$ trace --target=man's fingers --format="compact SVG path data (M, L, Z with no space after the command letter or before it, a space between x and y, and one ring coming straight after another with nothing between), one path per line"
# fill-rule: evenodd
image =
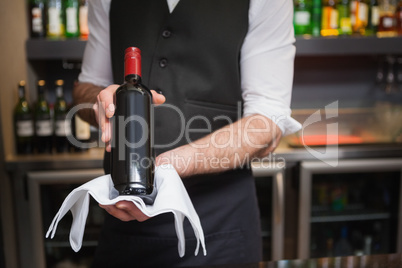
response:
M164 95L158 93L154 90L151 90L153 101L153 103L157 105L162 104L166 101L166 99Z
M127 221L136 220L141 222L146 220L150 218L149 217L142 213L132 202L128 201L120 201L114 205L103 205L99 204L100 207L104 209L111 215L123 221Z

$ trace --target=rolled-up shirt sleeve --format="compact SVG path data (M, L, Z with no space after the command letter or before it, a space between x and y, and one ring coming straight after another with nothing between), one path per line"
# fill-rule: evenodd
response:
M254 4L250 5L249 16L249 30L244 42L241 52L241 77L242 95L244 103L244 111L243 116L247 116L255 114L261 114L271 119L280 128L283 136L296 132L301 129L301 124L292 118L290 106L293 80L295 49L294 43L295 41L292 22L293 18L293 4L291 0L252 0Z
M83 64L78 79L81 82L86 82L105 87L113 83L110 48L109 21L110 0L89 0L88 17L88 25L90 33L88 39L84 53L83 60Z

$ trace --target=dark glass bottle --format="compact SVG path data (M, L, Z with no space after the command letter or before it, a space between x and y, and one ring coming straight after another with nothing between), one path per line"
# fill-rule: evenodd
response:
M111 170L111 174L114 184L120 195L147 195L151 194L153 190L154 174L154 156L153 149L151 145L153 133L151 118L152 95L149 89L141 84L141 55L139 48L130 47L125 50L125 83L116 90L114 97L115 113L112 119L112 129Z
M25 81L20 81L18 87L19 100L14 109L14 125L16 146L16 150L18 154L29 154L33 153L34 126L33 121L33 117L32 112L29 106L25 96Z
M64 98L63 88L64 82L63 80L56 80L56 102L54 108L54 146L57 152L62 153L60 152L65 152L69 151L70 146L67 137L69 135L71 135L71 122L65 118L68 112L66 102Z
M34 116L35 118L35 145L37 153L51 153L52 149L52 142L53 126L51 118L50 109L47 101L45 95L45 80L39 80L37 85L38 95L38 99L36 103Z
M46 33L45 28L45 1L43 0L30 0L28 4L29 9L30 31L30 35L32 38L45 37Z

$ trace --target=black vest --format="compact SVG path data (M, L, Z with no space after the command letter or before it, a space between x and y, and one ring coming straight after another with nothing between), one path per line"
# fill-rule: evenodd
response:
M155 141L157 154L167 150L192 141L231 122L236 121L241 114L241 96L239 62L241 47L248 28L248 12L249 0L181 0L172 13L169 13L166 0L120 0L112 2L110 12L111 49L113 73L115 83L122 84L124 77L124 50L130 46L135 46L140 48L142 52L142 75L143 83L151 89L161 90L167 99L166 105L155 108Z
M130 46L140 47L142 54L142 76L144 84L152 89L161 90L167 99L167 105L155 108L155 142L157 146L169 144L181 136L179 142L155 150L159 153L187 142L182 119L191 129L202 128L197 132L187 132L190 141L207 134L204 130L212 131L226 124L236 121L239 115L237 110L241 97L239 65L240 50L248 28L248 14L249 0L181 0L171 15L165 0L114 0L111 4L110 16L111 50L114 80L118 84L123 83L123 67L124 50ZM181 259L177 252L177 240L172 213L161 214L142 223L136 221L122 222L110 216L106 219L95 258L94 267L131 267L132 263L140 266L167 267L258 262L261 257L261 243L259 217L253 177L248 169L224 172L223 174L193 177L183 180L193 204L200 218L206 240L208 255L204 257L201 252L197 257L193 254L195 246L194 234L189 222L185 219L186 255Z

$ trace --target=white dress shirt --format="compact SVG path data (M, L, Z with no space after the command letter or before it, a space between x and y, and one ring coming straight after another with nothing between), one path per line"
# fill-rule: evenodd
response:
M293 81L293 68L295 54L293 24L293 0L250 0L249 15L249 28L241 50L240 60L242 97L244 102L244 111L243 116L258 114L264 115L274 121L282 131L283 136L296 132L302 126L290 116L291 112L290 106ZM88 21L90 33L84 54L82 70L79 76L79 82L86 82L105 87L113 83L110 46L109 21L109 12L111 0L89 0L89 8ZM172 12L180 0L167 0L170 12Z

